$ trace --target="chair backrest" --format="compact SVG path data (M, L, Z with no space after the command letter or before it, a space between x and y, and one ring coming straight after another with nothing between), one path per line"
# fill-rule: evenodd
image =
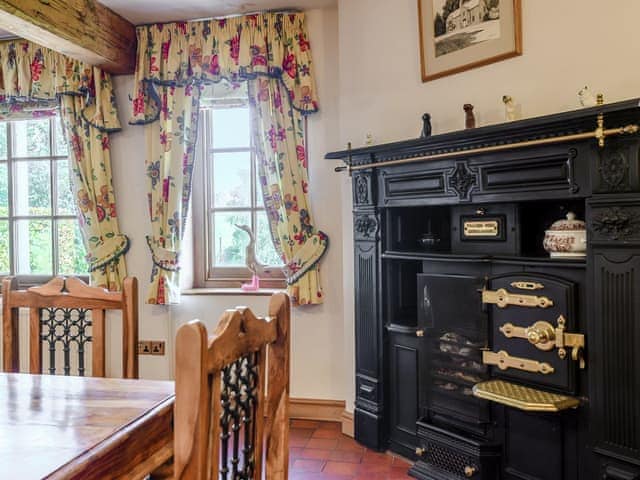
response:
M273 480L286 480L288 475L289 326L290 316L289 297L282 292L271 296L268 318L257 318L249 309L241 307L226 311L221 317L214 334L209 338L202 322L195 320L178 328L176 340L176 396L174 414L174 478L182 480L266 479ZM263 461L266 474L263 478Z
M85 359L87 343L91 342L91 376L105 377L105 310L122 310L122 328L123 378L138 378L137 344L138 340L138 298L136 277L124 278L122 291L111 292L99 287L93 287L74 277L56 277L44 285L18 291L16 278L6 277L2 283L3 310L3 369L7 372L17 372L19 368L19 311L23 308L29 309L29 373L42 373L43 363L43 347L46 346L49 357L49 373L56 374L56 353L62 350L63 374L69 375L77 353L77 372L80 376L85 374L87 364Z

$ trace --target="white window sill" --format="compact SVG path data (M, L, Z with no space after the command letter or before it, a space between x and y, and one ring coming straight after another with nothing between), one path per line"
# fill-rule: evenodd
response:
M281 289L276 289L262 288L256 291L245 291L240 288L193 288L182 290L182 295L187 296L208 296L206 295L215 296L219 295L234 296L270 296L275 293L282 291Z

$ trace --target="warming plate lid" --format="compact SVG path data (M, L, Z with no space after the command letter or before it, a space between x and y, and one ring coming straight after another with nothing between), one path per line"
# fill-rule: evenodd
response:
M571 408L577 408L580 402L578 398L547 392L500 380L491 380L476 384L473 388L473 392L474 396L526 411L545 412L557 412Z

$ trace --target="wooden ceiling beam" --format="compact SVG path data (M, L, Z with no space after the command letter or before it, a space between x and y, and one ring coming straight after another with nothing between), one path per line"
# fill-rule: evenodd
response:
M4 29L17 36L34 42L74 58L102 68L113 74L132 74L135 68L136 42L135 26L108 8L93 0L0 0L0 29Z

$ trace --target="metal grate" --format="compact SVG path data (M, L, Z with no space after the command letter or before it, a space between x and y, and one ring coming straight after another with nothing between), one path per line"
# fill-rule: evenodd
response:
M465 456L449 449L445 448L438 444L433 442L427 442L424 460L427 463L455 475L460 478L465 478L465 467L472 465L475 463Z
M92 322L87 316L88 310L79 308L42 308L40 312L41 341L48 346L49 358L49 374L56 374L56 348L58 344L62 344L63 360L63 369L64 375L70 375L71 367L71 346L74 342L77 346L78 364L78 376L84 376L85 370L85 345L93 340L89 332Z
M255 467L255 428L259 380L258 375L258 352L244 356L227 366L222 371L221 403L222 411L220 420L221 434L221 443L220 480L249 480L253 478Z

